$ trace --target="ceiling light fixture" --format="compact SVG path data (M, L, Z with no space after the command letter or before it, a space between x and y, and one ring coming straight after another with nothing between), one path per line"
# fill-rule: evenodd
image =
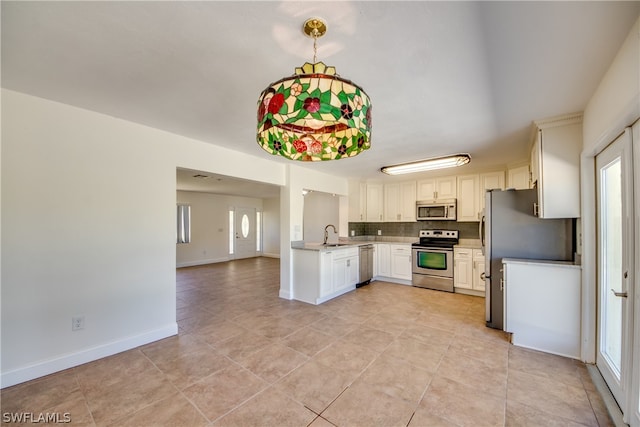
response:
M307 63L295 69L295 74L272 83L261 94L258 101L257 143L265 150L274 155L279 155L292 160L311 161L333 160L355 156L370 147L371 127L371 103L368 96L361 87L337 75L335 68L316 61L317 49L317 39L326 33L326 24L321 18L310 18L303 25L303 32L314 40L314 52L313 63Z
M391 166L386 166L381 168L381 172L391 175L395 175L420 172L445 168L456 167L464 165L470 162L471 158L469 154L457 154L448 156L428 159Z

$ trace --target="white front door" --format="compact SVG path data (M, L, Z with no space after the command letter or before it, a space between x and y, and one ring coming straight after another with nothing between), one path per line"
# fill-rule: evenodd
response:
M596 157L597 217L597 236L598 338L597 366L626 418L627 399L630 393L631 381L631 356L633 283L630 278L633 261L632 255L633 249L632 219L633 199L631 146L631 129L628 130Z
M235 243L234 258L238 259L243 258L255 257L257 244L256 239L257 228L256 227L256 208L236 208L235 213Z

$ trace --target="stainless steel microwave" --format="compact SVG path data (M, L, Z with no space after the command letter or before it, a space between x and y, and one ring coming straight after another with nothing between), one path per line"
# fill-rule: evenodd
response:
M455 221L457 217L456 215L457 205L456 199L446 199L448 200L432 201L417 201L417 212L416 216L417 220L448 220Z

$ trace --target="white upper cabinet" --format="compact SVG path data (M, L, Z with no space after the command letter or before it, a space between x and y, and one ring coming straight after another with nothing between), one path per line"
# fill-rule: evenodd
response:
M366 184L366 222L381 222L383 219L384 195L383 184Z
M350 222L362 222L366 220L366 183L354 181L349 181L349 213L348 217Z
M455 199L457 196L456 176L449 176L447 177L443 177L420 180L417 183L417 200L424 201L430 201L448 199Z
M573 114L534 122L534 138L531 161L532 169L532 181L538 192L538 203L535 209L539 218L575 218L580 216L580 169L579 165L582 142L582 114Z
M495 172L483 173L479 175L479 190L480 192L478 198L479 202L478 209L478 215L476 219L478 221L481 217L481 213L484 209L485 205L485 196L486 190L498 189L503 190L505 189L505 175L504 171L499 171Z
M389 222L407 222L416 220L416 181L395 184L388 184L384 185L384 221Z
M522 189L530 189L530 174L528 165L524 165L522 166L508 169L507 188Z
M462 175L457 177L457 192L458 196L457 201L457 221L462 222L479 221L478 215L479 211L479 175L475 174L470 175Z

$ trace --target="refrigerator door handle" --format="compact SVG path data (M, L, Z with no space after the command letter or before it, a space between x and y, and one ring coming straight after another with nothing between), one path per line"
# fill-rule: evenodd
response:
M484 211L482 215L481 214L481 219L479 223L479 234L481 241L481 246L484 253L485 241L485 235L484 231L485 227L485 218Z

